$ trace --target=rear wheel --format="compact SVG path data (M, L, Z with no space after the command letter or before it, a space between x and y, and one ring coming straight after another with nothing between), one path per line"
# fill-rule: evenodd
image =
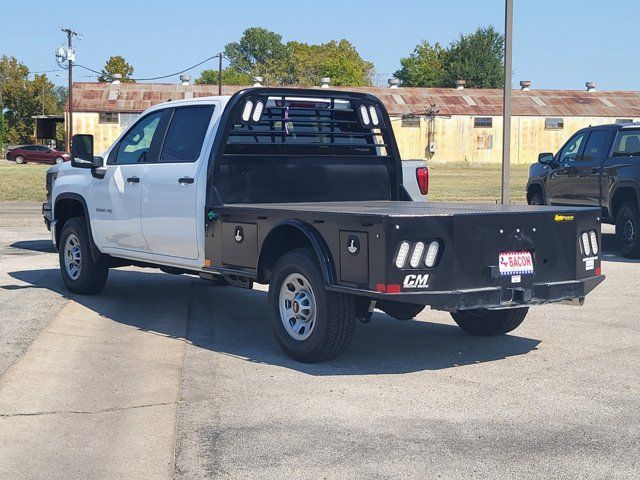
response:
M529 205L544 205L544 200L543 196L541 192L535 191L530 195L529 200Z
M528 312L528 307L500 310L475 309L471 310L461 310L451 314L455 322L466 332L473 335L482 336L493 336L505 334L517 328L524 320Z
M401 321L413 319L414 318L425 309L425 305L421 305L392 301L380 301L376 306L388 315L396 319Z
M297 249L286 254L279 260L273 270L269 290L270 310L275 334L279 344L290 357L301 362L317 362L332 359L345 349L350 342L354 332L357 313L355 297L345 294L326 291L321 273L313 252L307 249Z
M81 294L94 294L100 292L106 283L109 268L101 262L96 263L92 256L90 239L84 218L73 217L64 224L60 237L59 248L59 256L60 268L64 284L70 292Z
M630 258L640 258L640 217L637 206L631 202L626 202L620 207L616 216L616 240L619 249L624 256Z
M56 157L55 162L57 164L62 164L64 162L64 158L60 157Z
M18 155L17 157L16 155L15 162L18 164L22 164L26 163L24 157L20 155Z

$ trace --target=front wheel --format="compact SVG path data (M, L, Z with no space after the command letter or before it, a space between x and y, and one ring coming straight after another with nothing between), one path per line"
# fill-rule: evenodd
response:
M64 158L60 157L58 157L55 159L55 163L58 164L62 164L64 162Z
M284 351L293 359L308 363L324 361L334 358L347 347L353 336L357 314L356 301L355 297L346 294L326 291L323 279L314 254L310 249L297 249L282 256L274 267L269 288L269 302L273 326L277 340Z
M64 225L60 235L59 250L59 256L60 268L64 284L70 292L81 294L94 294L100 292L106 283L108 274L108 267L101 262L95 263L91 253L91 245L85 219L77 216L68 220Z
M622 254L628 258L640 258L640 215L637 207L634 203L626 202L620 207L616 216L616 239L618 247Z
M15 161L16 164L22 164L26 163L24 157L20 155L18 156L16 156Z
M544 205L544 199L542 194L543 193L535 191L537 192L532 193L529 199L529 205Z
M476 309L470 310L461 310L451 314L455 322L467 333L479 336L493 336L502 335L512 331L518 327L524 320L528 312L528 307L499 310Z

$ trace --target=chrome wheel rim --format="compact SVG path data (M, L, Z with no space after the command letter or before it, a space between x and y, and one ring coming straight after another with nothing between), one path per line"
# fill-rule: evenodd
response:
M68 275L72 280L76 280L79 276L81 272L82 259L80 243L78 237L74 234L70 234L65 241L64 252L63 251L65 269Z
M313 332L316 325L316 316L317 310L314 292L308 280L302 275L298 273L293 273L286 277L280 288L279 299L279 310L282 323L288 335L296 341L305 341Z
M25 161L24 160L22 156L18 156L17 158L16 156L16 160L15 158L16 163L21 164Z
M56 157L55 163L58 164L62 164L64 161L64 159L60 157L58 157L57 159Z

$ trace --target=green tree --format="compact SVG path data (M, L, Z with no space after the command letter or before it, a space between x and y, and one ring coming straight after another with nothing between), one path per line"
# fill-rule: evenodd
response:
M253 79L248 75L239 71L232 67L230 67L222 70L222 81L223 85L247 85L253 83ZM208 69L201 72L199 77L195 81L196 84L211 84L218 85L218 71L213 69Z
M3 56L0 60L0 80L3 115L4 141L12 144L25 143L33 141L34 125L34 120L31 116L43 114L43 108L45 114L52 114L61 112L54 90L54 86L45 75L35 75L33 80L29 80L29 69L14 57Z
M400 60L401 68L393 74L400 81L403 86L432 87L440 87L443 85L445 76L445 64L447 56L447 52L439 43L431 44L423 40L415 49L411 55Z
M122 75L122 83L135 82L131 77L133 73L134 69L120 54L115 56L111 56L107 61L101 75L97 78L99 82L111 82L113 73Z
M239 41L230 43L225 46L224 55L229 58L233 66L256 75L254 71L255 67L264 64L268 61L283 61L287 59L289 55L288 47L283 44L281 35L263 28L257 27L253 27L245 30Z
M435 87L453 87L456 80L465 80L468 87L475 88L501 88L504 84L503 60L504 52L504 37L492 26L484 28L479 28L471 34L461 34L458 40L454 41L445 49L437 43L432 45L426 41L422 41L410 56L400 59L401 68L394 73L404 86Z
M452 43L447 52L445 67L445 86L454 86L457 79L464 79L468 88L500 88L504 86L504 37L492 26L485 28L479 28L473 33L460 36L458 40Z
M318 45L311 45L292 41L287 44L291 52L290 67L284 73L291 78L293 84L304 86L317 85L322 77L331 77L331 85L342 86L370 86L373 74L373 64L363 59L352 44L345 39L337 41L332 41Z

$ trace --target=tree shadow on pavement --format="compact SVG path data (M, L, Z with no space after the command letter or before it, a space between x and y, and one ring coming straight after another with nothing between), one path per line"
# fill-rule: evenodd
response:
M268 313L266 292L214 285L193 277L113 269L103 293L93 296L70 295L72 300L116 322L133 326L142 330L179 338L184 336L184 319L169 319L145 313L169 296L181 301L180 292L189 292L188 320L186 338L194 346L255 363L276 365L313 375L342 375L397 374L426 370L436 370L471 364L495 361L514 356L527 354L538 346L539 340L512 335L480 338L467 335L455 325L420 321L399 322L382 313L375 313L371 323L366 325L358 324L352 343L339 357L331 361L318 364L303 364L290 359L279 347L274 337ZM62 288L62 281L57 285L39 285L43 278L52 278L51 272L59 273L54 269L10 272L11 276L36 288L50 288L58 293ZM0 288L11 289L10 284ZM429 317L430 312L426 311L423 316Z

